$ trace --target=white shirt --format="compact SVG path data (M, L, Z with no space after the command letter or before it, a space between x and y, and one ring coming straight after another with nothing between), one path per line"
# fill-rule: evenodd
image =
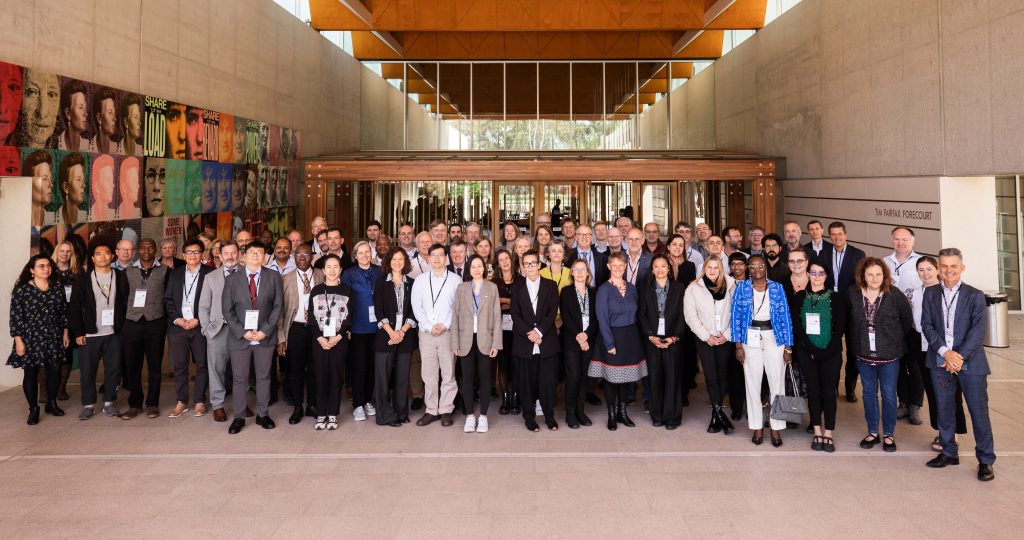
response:
M311 267L304 272L295 269L295 285L297 289L299 300L299 305L293 321L306 324L310 293L305 292L305 286L303 280L304 276L308 282L310 290L315 286L313 280L313 268Z
M694 263L698 274L700 274L703 268L704 260L704 256L696 249L692 247L687 247L684 254L686 260ZM722 268L727 269L727 265Z
M435 324L442 324L446 330L450 329L456 290L458 285L462 283L461 278L444 269L439 277L431 270L416 277L413 284L411 300L413 312L422 332L429 333Z
M922 285L911 290L907 296L911 303L914 322L916 331L922 334L921 339L921 351L927 351L928 347L927 341L923 335L921 323L923 308L924 287Z
M640 269L640 260L642 257L643 251L641 248L641 252L634 258L630 253L626 252L627 263L626 276L628 282L636 286L636 282Z
M823 239L815 243L812 239L811 243L810 241L812 250L814 251L816 255L820 254L823 248L823 243L824 243Z
M539 296L539 291L542 277L538 276L536 280L532 281L528 278L525 280L532 307L536 315ZM540 354L540 348L538 344L534 344L532 354ZM542 338L543 336L538 328L533 328Z
M281 275L282 275L296 269L293 257L289 256L287 262L282 266L278 263L276 258L272 259L271 262L266 266L269 268L276 271Z
M895 252L885 257L883 260L889 268L891 272L894 284L900 291L909 296L914 289L922 286L922 282L917 272L916 265L921 256L915 252L912 251L906 260L902 263L898 262Z
M946 345L938 349L938 354L942 357L949 350L951 350L953 337L955 326L955 319L960 290L962 286L962 280L956 283L952 288L947 288L944 282L939 281L942 293L942 305L943 321L941 321L946 339Z
M192 311L192 319L196 318L197 312L194 308L197 304L196 301L199 293L198 280L201 266L197 266L194 272L190 271L186 265L183 288L182 311L184 314L186 306Z

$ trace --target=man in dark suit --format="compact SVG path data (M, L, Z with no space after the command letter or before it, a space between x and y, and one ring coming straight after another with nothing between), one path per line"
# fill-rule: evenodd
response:
M832 252L832 245L828 240L824 239L824 229L822 223L818 220L812 220L808 222L808 233L811 241L803 246L808 250L808 255L810 262L823 261L827 261Z
M602 253L593 248L593 231L589 225L580 225L576 232L576 248L567 250L564 266L571 267L575 261L581 259L587 262L591 273L591 286L597 288L609 279L609 272L607 266L607 252Z
M638 287L643 284L647 276L650 272L651 260L652 254L643 249L644 237L640 229L633 228L627 233L626 240L628 248L625 253L627 266L625 276L626 280Z
M996 458L988 406L987 377L991 372L983 345L986 333L985 298L981 291L962 282L962 274L965 269L960 250L956 248L945 248L938 252L939 272L942 279L940 285L927 288L924 293L921 324L928 346L926 363L929 367L936 398L939 436L942 452L926 464L934 469L959 464L958 447L955 438L955 394L958 381L970 413L976 446L976 456L979 462L978 479L985 482L994 479L993 464Z
M865 253L861 250L848 244L845 223L836 221L829 224L828 231L832 242L831 249L822 251L818 257L817 262L824 265L829 276L826 285L832 287L841 297L845 298L848 290L853 284L855 271L858 262L865 257ZM845 392L847 402L853 403L857 401L855 390L858 375L856 353L852 346L855 340L850 340L846 342Z
M537 433L540 429L535 419L535 408L531 405L539 397L548 430L558 430L558 425L554 414L555 392L558 369L558 354L561 350L555 325L555 320L559 305L558 291L555 282L539 277L540 261L538 252L531 249L522 256L522 267L526 279L513 284L511 290L511 316L513 323L513 339L512 354L519 367L520 395L525 406L522 413L527 428Z
M205 275L214 269L200 263L204 247L198 239L190 239L183 244L184 265L173 268L170 272L164 294L164 305L168 323L168 343L174 376L177 403L168 416L172 418L178 418L188 410L189 400L188 386L189 380L189 358L196 364L196 371L193 396L195 400L195 416L199 417L206 414L205 396L208 384L207 349L206 339L201 331L198 315L199 301Z
M447 266L447 270L458 276L462 282L467 282L473 280L469 274L469 269L466 263L467 257L467 244L461 239L454 239L449 246L449 256L450 262Z
M244 374L249 372L250 360L255 364L256 388L256 423L265 429L273 429L275 425L268 412L270 393L270 371L277 338L276 327L282 307L283 297L280 275L262 266L267 248L259 241L248 244L244 258L245 269L229 276L225 281L222 303L223 314L230 331L228 346L233 374ZM229 428L229 434L237 434L245 425L247 379L243 376L234 376L233 381L234 420Z
M312 249L305 245L300 245L294 254L295 269L281 276L283 294L282 313L277 326L278 355L288 359L285 383L294 410L289 418L289 424L298 424L304 416L317 417L315 406L316 401L313 356L314 335L307 320L310 292L313 287L324 282L324 272L312 268ZM307 403L307 408L303 409L303 402Z

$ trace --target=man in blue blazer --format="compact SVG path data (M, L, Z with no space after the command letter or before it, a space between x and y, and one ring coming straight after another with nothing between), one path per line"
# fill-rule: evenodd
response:
M927 362L936 396L939 436L943 451L927 463L928 467L937 468L959 464L958 447L955 441L955 391L957 379L970 412L976 445L976 456L979 462L978 479L986 482L994 479L993 464L996 458L988 407L987 380L990 370L982 343L986 334L985 299L981 291L962 282L961 276L965 268L960 250L955 248L946 248L939 251L939 272L942 279L940 285L927 288L924 293L921 322L923 333L928 343Z
M865 257L865 253L861 250L848 244L845 224L839 220L829 224L828 233L832 243L829 249L822 251L815 262L825 265L828 276L826 286L833 288L842 298L846 298L848 289L853 285L857 264ZM848 340L846 344L845 391L847 402L853 403L857 401L855 390L858 375L856 353L852 346L855 340Z

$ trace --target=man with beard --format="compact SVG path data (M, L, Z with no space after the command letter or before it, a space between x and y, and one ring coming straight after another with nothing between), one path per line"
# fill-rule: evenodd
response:
M697 241L693 244L693 248L699 252L705 260L708 258L709 251L706 246L706 241L713 235L709 225L706 223L698 223L695 228Z
M295 269L295 263L291 255L291 241L284 237L280 237L274 244L273 250L274 250L273 258L267 266L269 268L283 275Z
M768 268L767 269L768 279L782 283L787 279L790 273L788 262L781 258L781 238L775 233L766 234L763 240L763 244L764 254Z
M800 241L802 233L799 223L794 220L788 220L784 223L783 232L784 243L780 253L780 258L785 261L788 261L788 253L796 248L800 247Z
M741 232L737 227L732 226L728 226L723 229L721 237L724 243L724 252L727 257L737 252L743 253L740 249L743 236Z

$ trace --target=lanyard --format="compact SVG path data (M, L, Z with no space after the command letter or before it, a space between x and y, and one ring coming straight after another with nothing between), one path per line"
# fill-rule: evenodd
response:
M539 297L540 286L541 284L540 279L535 283L537 288L537 294L535 295L530 294L530 287L531 281L527 279L527 287L528 297L530 297L532 307L536 315L537 305Z
M417 265L420 272L421 273L425 272L424 271L422 264L422 259L419 255L418 252L415 258L417 263Z
M665 310L665 305L667 300L667 296L670 284L670 281L666 281L665 286L662 288L655 285L656 289L656 294L659 316L660 318L664 318ZM659 288L662 292L662 294L658 294Z
M473 294L474 312L473 310L474 315L477 315L479 311L479 299L482 292L482 287L479 291L474 287L472 292Z
M816 313L817 306L820 301L824 298L828 297L827 293L823 291L822 293L817 293L809 292L808 294L812 299L812 303L811 310Z
M200 272L198 268L197 269L195 275L190 286L186 288L184 299L185 302L188 302L189 297L191 296L198 279ZM186 268L186 273L188 272Z
M895 266L894 272L897 277L901 276L900 275L900 270L906 263L911 261L912 260L912 256L908 256L908 259L902 263L899 264ZM893 257L894 265L897 261L898 262L894 253Z
M878 311L883 294L880 292L874 301L870 304L865 296L863 299L864 310L869 329L873 330L875 326L874 322Z
M434 295L433 288L433 280L434 276L432 271L428 280L429 281L431 298L432 300L432 307L436 308L436 304L442 292L450 274L446 272L444 279L436 296Z
M109 308L110 302L110 292L113 286L114 278L113 271L111 271L111 275L110 280L106 286L100 284L98 278L97 274L94 270L93 274L96 284L106 301L106 304Z
M760 303L752 315L754 316L758 315L769 297L769 292L767 284L765 289L764 294ZM757 292L751 285L752 289L754 295L756 296Z
M578 301L581 307L582 316L584 320L589 319L589 295L585 293L581 295L578 288L576 288L575 291Z
M637 258L637 263L634 268L634 266L631 262L629 257L627 255L627 269L629 273L627 275L627 280L635 284L635 280L639 269L641 256Z
M955 303L962 286L962 282L955 291L950 301L947 304L946 299L945 288L943 288L943 301L946 311L944 315L945 319L945 332L947 335L951 334L952 321L950 315L953 307L955 307Z

